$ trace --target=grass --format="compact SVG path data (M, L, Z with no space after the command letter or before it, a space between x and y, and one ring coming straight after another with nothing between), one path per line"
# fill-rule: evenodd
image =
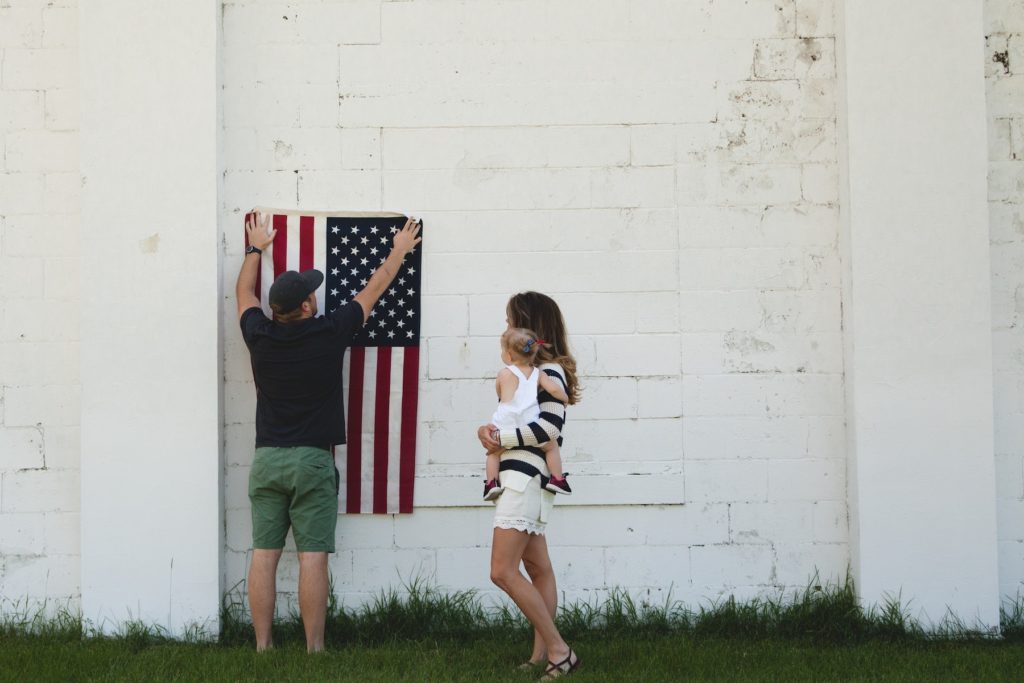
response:
M531 634L517 610L485 608L473 592L445 593L421 580L413 580L398 590L384 592L368 605L350 610L331 602L327 627L328 651L311 657L305 653L300 619L294 614L275 625L276 651L256 655L240 592L233 590L225 601L219 642L206 642L198 631L185 640L171 640L162 631L134 622L107 637L82 627L81 619L66 610L43 612L5 610L0 622L0 681L480 681L524 681L536 678L513 669L528 653ZM561 608L558 626L586 663L577 680L606 681L1013 681L1024 681L1024 599L1008 603L1002 613L1002 638L993 638L952 621L936 632L927 633L907 616L907 611L896 598L878 609L865 612L858 605L851 582L830 586L811 586L796 594L741 603L730 600L692 610L670 599L658 606L639 602L623 591L614 591L603 604L575 603Z

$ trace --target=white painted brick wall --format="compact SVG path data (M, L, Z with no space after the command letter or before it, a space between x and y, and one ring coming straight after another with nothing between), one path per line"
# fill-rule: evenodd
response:
M339 592L348 605L422 571L449 588L478 587L488 597L499 595L487 579L490 509L451 498L476 494L482 463L472 431L493 399L492 379L506 296L525 287L550 292L562 304L581 366L585 402L571 409L564 455L591 490L557 509L549 540L565 596L590 599L618 586L656 597L668 594L694 602L732 592L743 596L840 574L848 563L838 238L834 0L593 0L276 1L232 0L223 2L224 130L225 428L226 586L245 578L250 529L245 479L251 462L255 397L234 314L232 287L242 249L241 212L254 204L413 211L427 218L420 492L435 503L410 517L342 517L332 569ZM77 12L75 0L0 2L0 132L0 531L0 596L77 596L78 334ZM987 0L989 49L1008 56L986 65L992 121L991 213L1002 590L1011 594L1024 578L1024 532L1017 523L1024 500L1024 370L1019 320L1024 307L1024 215L1019 154L1024 147L1024 12L1011 0ZM682 504L601 505L607 490L597 474L663 472ZM289 555L283 563L281 610L293 604L296 565ZM630 495L661 496L662 487L640 485Z
M79 597L79 483L78 434L79 412L77 220L78 156L77 113L77 3L73 0L46 2L13 0L0 3L0 143L4 152L0 166L0 456L0 599L50 601L51 605Z
M1000 593L1012 597L1024 589L1024 503L1024 388L1024 206L1024 103L1024 6L1011 0L986 0L986 75L989 111L990 142L989 193L992 271L996 465L997 477Z

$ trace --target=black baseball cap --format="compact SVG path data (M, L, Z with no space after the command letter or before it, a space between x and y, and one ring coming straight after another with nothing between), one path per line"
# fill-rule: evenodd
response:
M292 270L286 271L276 278L271 286L269 293L269 303L274 312L278 314L286 314L296 309L320 286L324 279L324 274L315 268L300 273Z

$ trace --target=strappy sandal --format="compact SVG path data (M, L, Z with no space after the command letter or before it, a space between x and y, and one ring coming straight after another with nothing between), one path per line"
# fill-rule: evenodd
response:
M579 668L581 661L574 651L570 648L569 653L565 659L560 662L556 663L549 661L543 675L539 680L542 681L551 680L556 678L573 674ZM574 656L577 658L572 662Z

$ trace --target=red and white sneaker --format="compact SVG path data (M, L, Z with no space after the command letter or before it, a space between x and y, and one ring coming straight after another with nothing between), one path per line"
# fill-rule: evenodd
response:
M503 492L503 488L497 479L494 479L485 481L484 485L483 498L484 501L492 501L498 498Z
M571 495L572 491L567 481L567 474L564 474L562 478L558 479L554 477L550 478L545 486L547 490L558 494Z

